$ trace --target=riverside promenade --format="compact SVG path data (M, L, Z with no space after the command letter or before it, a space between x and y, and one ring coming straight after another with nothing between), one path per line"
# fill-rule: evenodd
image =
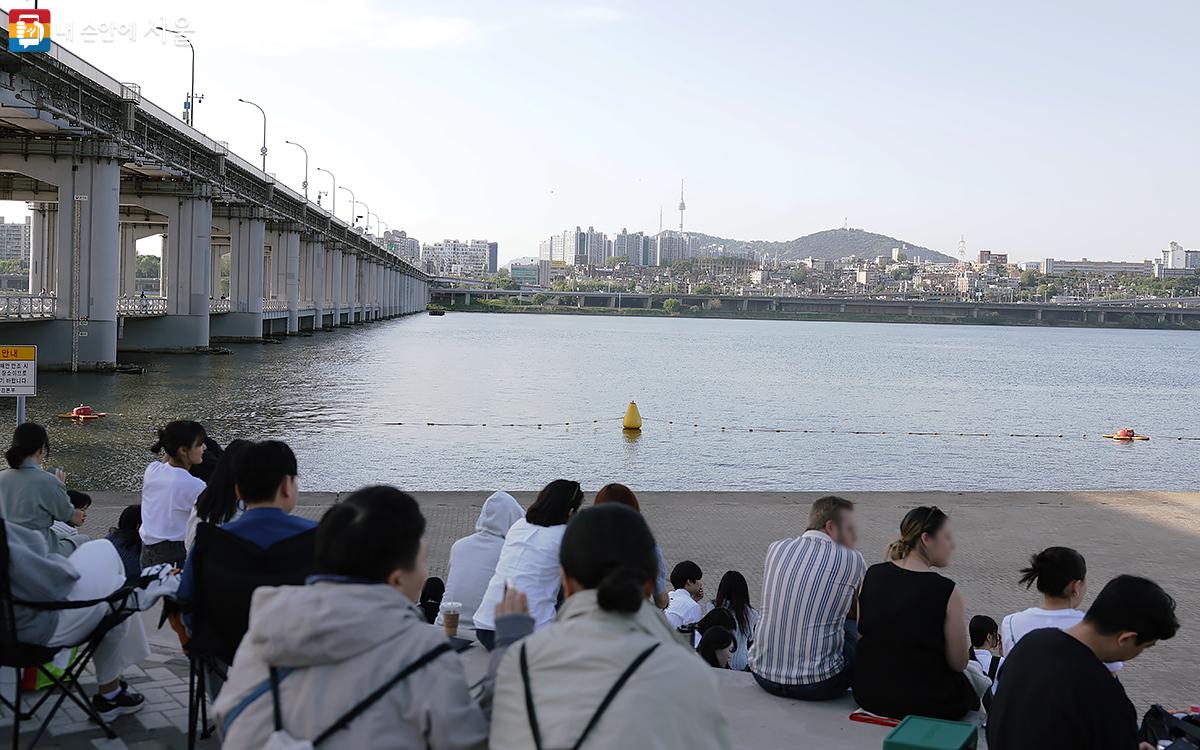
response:
M904 512L919 504L936 504L950 514L958 547L952 567L943 572L963 587L969 615L987 614L999 621L1003 615L1039 603L1038 595L1017 585L1018 572L1033 551L1055 544L1077 547L1088 559L1090 598L1116 573L1133 573L1153 578L1177 599L1181 629L1176 637L1157 646L1126 666L1120 677L1140 714L1152 703L1183 707L1200 701L1193 666L1200 662L1200 545L1200 493L1106 492L884 492L840 493L858 503L859 548L870 563L879 561ZM784 492L642 492L638 499L670 566L683 559L694 559L703 569L707 595L713 595L722 574L730 568L742 571L750 583L752 602L759 605L765 551L770 541L803 532L809 505L818 493ZM767 696L744 675L722 674L722 702L741 745L764 748L806 746L854 750L880 747L883 730L846 721L852 706L848 699L832 704L803 704ZM42 748L183 748L187 666L172 632L151 630L158 622L151 612L146 621L156 660L131 682L148 697L146 710L115 725L121 738L111 743L96 740L102 735L82 722L59 718ZM430 575L445 577L450 544L472 531L479 507L491 490L468 492L414 492L426 517ZM91 492L94 501L84 532L101 537L125 505L140 501L136 493ZM339 496L333 493L303 493L296 513L317 519ZM536 492L512 492L527 507ZM217 747L214 739L201 746Z

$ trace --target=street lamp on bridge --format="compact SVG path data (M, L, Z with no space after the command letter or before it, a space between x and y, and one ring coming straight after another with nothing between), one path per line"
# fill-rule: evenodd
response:
M187 102L185 106L185 123L194 128L195 126L194 117L195 107L198 101L204 99L202 95L198 97L195 92L195 49L189 37L185 34L173 29L169 29L162 26L156 26L155 29L164 32L174 34L185 41L191 50L191 78L190 91Z
M238 98L239 102L248 104L257 108L262 115L263 123L263 137L261 150L262 162L262 171L266 174L266 159L268 151L266 137L266 114L262 107L256 103L242 98Z
M370 211L368 205L363 202L357 204L362 206L365 214L359 215L359 218L364 218L364 233L369 233L370 225Z
M304 180L302 184L303 191L306 199L308 198L308 176L309 172L308 167L308 154L306 149L300 144L289 140L285 140L286 145L287 144L293 145L301 149L304 154L305 169L304 170Z
M336 201L337 187L336 178L332 172L326 169L317 167L315 171L324 172L330 175L332 182L332 190L329 194L331 197L331 213L336 217Z
M356 203L354 194L352 190L344 186L339 189L347 191L350 195L352 201L351 210L351 226L356 226L356 218L355 214L356 208Z

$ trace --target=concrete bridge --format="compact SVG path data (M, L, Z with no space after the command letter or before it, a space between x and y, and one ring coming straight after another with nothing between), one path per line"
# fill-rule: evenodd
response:
M1200 307L1178 304L1140 302L1118 303L1111 302L1056 304L1002 303L837 297L795 297L542 291L548 299L557 299L559 305L571 305L583 308L638 309L662 309L666 299L675 299L685 306L733 312L792 313L853 318L885 317L891 319L915 318L952 320L997 318L1014 322L1055 322L1085 324L1116 323L1191 326L1200 327ZM493 289L489 290L434 287L431 292L431 301L448 307L467 306L482 300L515 298L529 301L537 292Z
M350 226L159 107L141 98L137 85L117 81L55 43L47 53L14 53L7 51L7 17L0 37L0 200L26 200L33 211L29 293L0 296L0 344L37 344L40 366L58 369L105 369L115 365L118 351L202 349L212 342L244 340L366 322L422 311L428 299L429 276L358 228ZM136 240L162 234L161 298L144 298L135 292Z

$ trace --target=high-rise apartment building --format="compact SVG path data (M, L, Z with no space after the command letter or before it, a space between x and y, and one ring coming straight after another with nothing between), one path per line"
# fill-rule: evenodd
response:
M586 249L586 265L599 266L603 265L609 256L609 251L607 237L603 232L599 232L589 225L589 229L584 234L584 238Z
M613 246L612 257L626 257L628 265L637 266L646 265L643 261L643 249L645 238L643 232L628 233L626 229L622 228L621 232L615 236L612 242Z
M420 260L421 254L420 242L417 238L409 237L404 230L390 231L385 232L384 238L389 250L401 257L415 262Z
M657 253L655 265L662 267L669 267L674 261L687 259L691 257L689 238L687 234L674 230L664 230L657 235Z
M475 273L483 274L488 272L489 256L489 244L487 240L471 240L465 243L455 239L447 239L440 242L423 245L421 259L433 273L463 275Z
M8 260L12 259L28 261L30 255L31 229L31 217L26 216L23 222L9 222L0 217L0 259Z

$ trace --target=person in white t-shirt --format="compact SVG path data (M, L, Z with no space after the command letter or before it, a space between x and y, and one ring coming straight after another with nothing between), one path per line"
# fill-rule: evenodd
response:
M1035 584L1042 595L1042 605L1004 616L1000 629L1002 652L1006 656L1025 635L1037 629L1052 628L1064 630L1084 620L1085 612L1078 608L1086 596L1087 591L1085 558L1077 551L1066 547L1050 547L1033 555L1030 560L1030 566L1021 570L1020 582L1028 588ZM1119 671L1123 666L1123 662L1114 662L1107 665L1111 672Z
M184 542L187 533L189 516L198 497L206 486L204 481L191 475L189 471L192 466L201 462L205 448L206 433L203 427L195 421L180 420L169 423L158 431L158 439L151 449L152 453L165 453L165 460L152 462L145 470L142 493L142 523L138 531L143 543L141 563L144 567L171 562L181 564L187 555Z
M495 611L509 587L523 592L527 599L529 612L539 630L554 621L561 582L560 547L567 523L584 502L584 495L578 482L560 479L552 482L542 489L535 501L525 513L525 517L515 521L508 529L497 563L478 608L471 617L477 638L489 651L494 647L495 627Z
M672 570L670 580L673 589L669 594L669 603L664 611L667 621L676 629L697 623L704 614L700 603L704 595L701 568L691 560L678 563Z

